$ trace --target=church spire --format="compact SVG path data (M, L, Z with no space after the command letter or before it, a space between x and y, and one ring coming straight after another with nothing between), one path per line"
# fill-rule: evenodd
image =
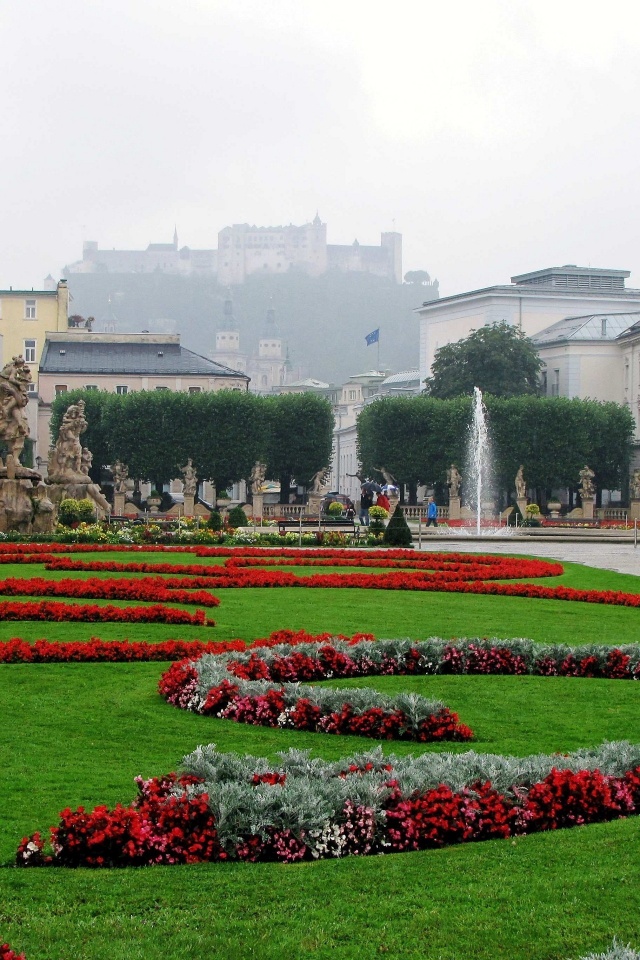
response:
M175 249L177 250L178 248L178 242L177 223L174 227L173 244Z

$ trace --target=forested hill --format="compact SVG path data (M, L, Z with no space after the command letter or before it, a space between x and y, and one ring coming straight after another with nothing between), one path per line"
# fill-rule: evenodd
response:
M224 299L231 296L240 336L240 350L250 355L257 352L258 339L263 331L267 308L273 305L280 334L289 351L292 378L310 377L338 384L355 374L377 367L377 346L366 346L365 335L380 327L380 366L393 372L418 367L418 319L414 311L430 293L431 288L413 284L398 285L369 275L330 273L315 279L296 272L280 276L259 276L231 289L219 287L213 278L198 277L186 278L158 273L145 275L119 274L68 275L72 299L70 313L96 317L95 331L105 331L105 321L114 315L118 332L180 332L184 346L208 356L215 347L215 332L222 327Z

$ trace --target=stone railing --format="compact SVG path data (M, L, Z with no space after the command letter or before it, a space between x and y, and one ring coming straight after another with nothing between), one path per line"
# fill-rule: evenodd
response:
M628 509L620 507L607 507L598 512L602 519L623 521L626 522L628 518Z
M402 505L401 508L407 521L416 521L420 518L425 521L427 516L427 504L422 505ZM447 520L449 516L449 506L437 506L437 516L439 520Z
M263 507L263 519L276 519L282 517L293 518L297 518L301 516L308 516L307 512L307 505L299 504L265 504Z

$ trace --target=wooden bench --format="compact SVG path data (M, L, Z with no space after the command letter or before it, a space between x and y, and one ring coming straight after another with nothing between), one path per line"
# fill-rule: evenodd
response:
M310 532L319 531L324 532L331 531L349 533L354 536L358 537L362 528L359 523L354 520L349 521L341 519L334 520L328 519L308 518L281 518L277 520L279 533L283 535L287 532Z

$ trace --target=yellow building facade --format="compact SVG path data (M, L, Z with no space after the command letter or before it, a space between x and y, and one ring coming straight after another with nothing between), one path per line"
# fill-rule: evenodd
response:
M33 391L37 391L39 365L47 333L62 332L68 330L69 300L69 293L66 280L60 280L54 290L0 290L0 335L2 336L3 364L9 362L12 356L22 355L30 367L33 379Z

